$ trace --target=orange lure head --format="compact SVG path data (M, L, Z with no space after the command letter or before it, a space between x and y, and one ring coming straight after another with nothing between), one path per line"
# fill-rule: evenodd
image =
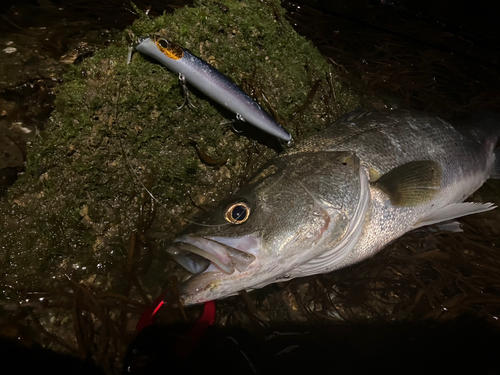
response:
M182 48L174 43L169 41L163 37L155 36L154 41L160 51L167 57L174 60L180 60L183 56L184 53Z

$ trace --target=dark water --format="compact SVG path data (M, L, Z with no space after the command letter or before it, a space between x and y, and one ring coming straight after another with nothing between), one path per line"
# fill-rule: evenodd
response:
M391 245L375 258L340 272L274 285L245 297L236 297L219 303L219 325L240 325L252 333L216 332L194 357L207 362L215 358L222 363L229 357L236 358L241 349L260 371L293 373L291 357L273 357L282 350L293 345L300 347L295 353L302 364L312 360L318 371L328 353L319 350L318 342L337 354L338 373L354 373L386 369L390 373L453 372L500 373L498 366L492 359L498 351L498 322L500 310L500 256L497 252L500 222L497 211L462 219L464 232L455 234L425 230L412 232ZM462 117L480 108L500 109L500 40L494 7L488 2L385 1L312 1L302 3L283 2L290 22L316 45L338 71L344 84L362 96L365 106L380 108L410 107L452 118ZM45 128L55 98L54 93L69 64L77 64L95 51L112 43L117 34L135 19L129 3L118 1L3 1L0 8L0 199L23 170L28 141ZM36 310L45 308L42 303L21 309L9 309L9 303L1 303L0 333L21 343L20 358L38 358L48 372L66 372L78 367L83 373L95 372L93 364L83 368L69 358L69 367L53 369L44 350L24 352L24 348L41 344L97 363L109 373L118 372L126 347L132 340L130 327L122 327L125 332L120 338L118 358L80 350L98 345L75 343L74 332L54 338L36 318ZM169 341L154 333L136 341L127 361L135 373L147 373L164 366L164 355L173 353ZM278 344L262 344L277 322L281 331L296 331L298 327L285 324L301 322L310 335ZM182 6L182 2L136 1L136 5L154 15ZM500 203L500 183L490 180L472 199ZM244 357L225 368L253 372ZM177 365L175 357L166 359L179 371L188 373L185 362ZM324 324L334 324L334 328L323 335L315 333ZM430 360L439 350L441 363L433 368ZM86 332L89 341L96 340L97 334ZM227 341L228 336L237 337L238 345ZM350 369L349 361L356 362L361 361ZM11 341L1 343L11 349ZM465 361L463 368L457 357ZM392 323L401 320L412 323Z
M14 182L18 173L23 171L26 157L26 144L37 131L44 129L45 123L53 108L54 88L60 84L69 64L78 64L85 58L93 55L93 51L107 47L112 42L119 32L129 25L137 18L130 3L121 1L64 1L1 1L0 8L0 148L0 196L4 195L8 186ZM147 10L152 17L168 12L191 2L187 1L134 1L140 9Z

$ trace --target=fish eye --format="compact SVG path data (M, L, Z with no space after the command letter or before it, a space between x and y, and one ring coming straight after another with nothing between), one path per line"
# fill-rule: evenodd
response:
M241 224L248 220L250 213L250 207L247 203L243 202L238 202L231 205L226 209L224 217L229 222L235 224Z
M170 47L170 42L167 40L163 38L162 38L158 40L158 44L163 48L167 48L166 49Z

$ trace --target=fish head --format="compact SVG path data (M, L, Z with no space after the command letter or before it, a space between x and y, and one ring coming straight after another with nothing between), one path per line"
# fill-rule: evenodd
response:
M175 260L194 275L179 285L181 300L188 305L226 297L235 294L240 290L258 288L268 284L290 278L289 273L327 250L335 247L347 234L350 221L357 210L361 187L360 161L353 152L319 152L287 153L272 160L245 186L214 210L190 225L167 250Z

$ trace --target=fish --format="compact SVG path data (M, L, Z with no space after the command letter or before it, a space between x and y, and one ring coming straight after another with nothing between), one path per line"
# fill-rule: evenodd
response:
M247 122L260 129L284 141L290 146L293 142L291 134L255 101L231 80L211 65L192 54L187 50L164 38L155 35L155 37L141 39L137 45L136 50L158 61L170 70L178 74L181 82L186 81L208 97L235 114L237 120ZM185 100L187 97L187 89L185 89Z
M194 275L179 285L182 303L190 305L234 295L240 291L257 289L269 284L306 276L331 272L371 257L392 241L413 229L491 210L497 207L492 203L465 202L466 198L480 187L487 179L500 177L500 153L496 147L500 132L500 115L486 112L454 125L438 117L412 110L387 110L349 114L323 131L291 147L272 159L246 184L216 208L198 220L201 225L191 224L165 249L175 261Z

